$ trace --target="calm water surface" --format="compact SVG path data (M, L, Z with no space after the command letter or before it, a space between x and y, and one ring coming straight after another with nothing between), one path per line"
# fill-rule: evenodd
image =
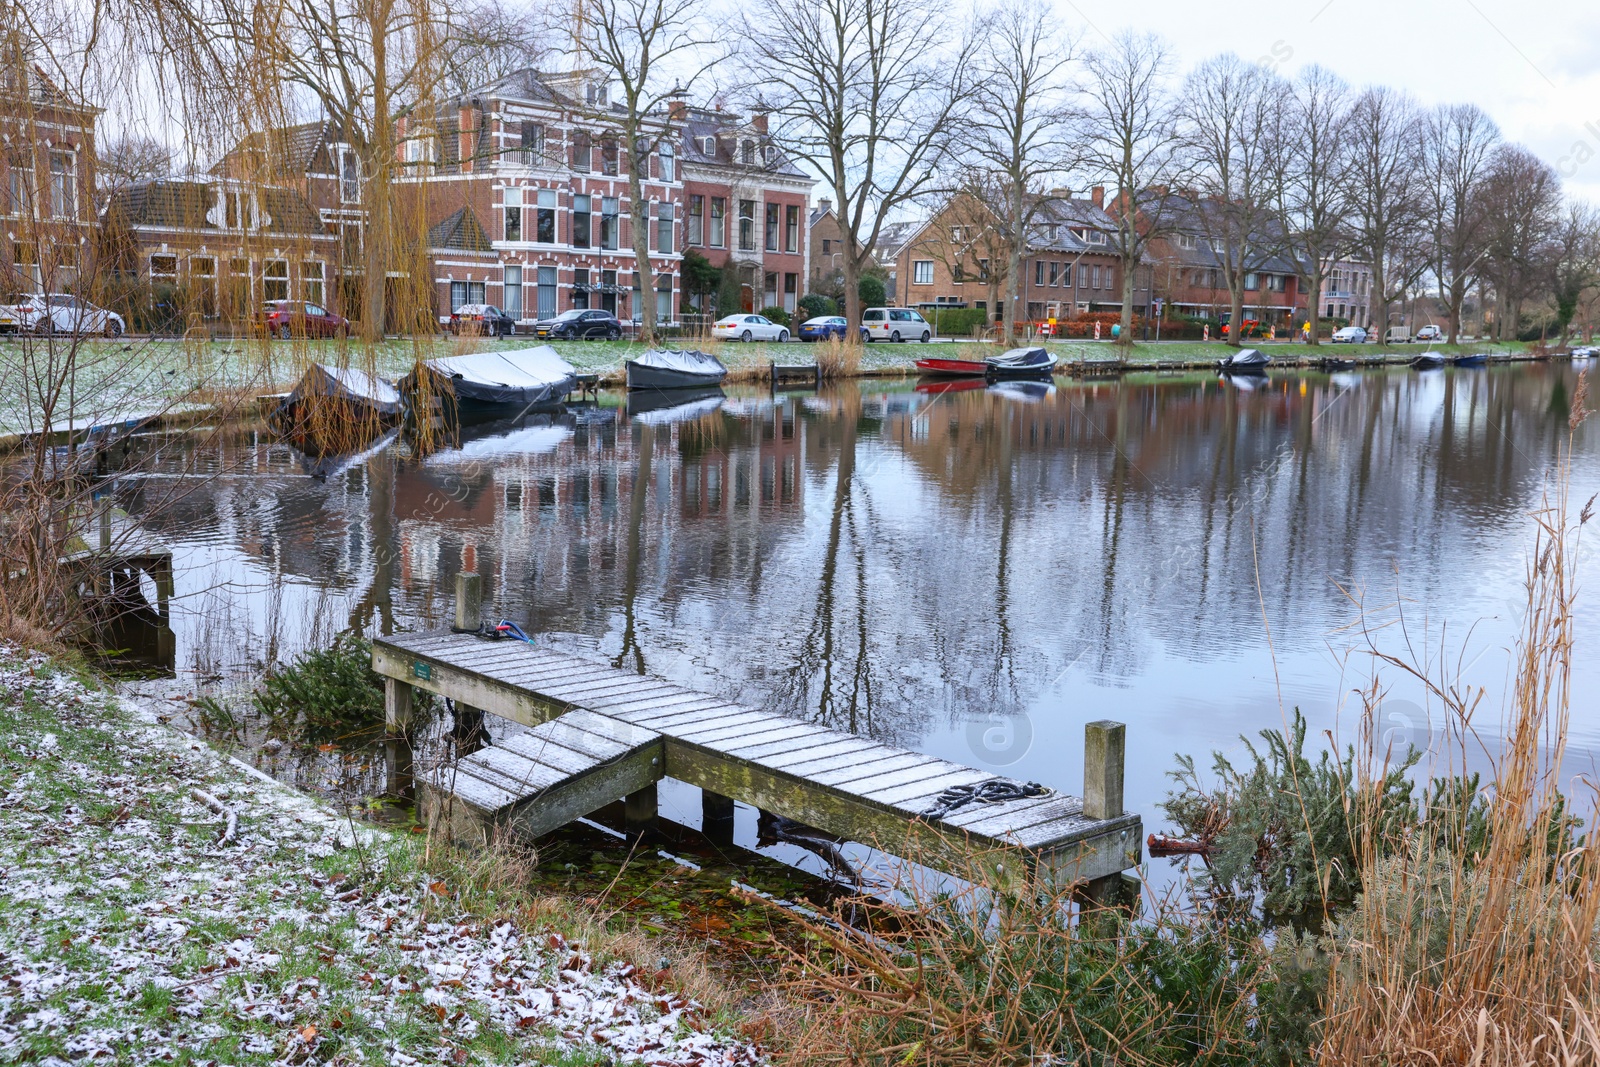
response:
M620 396L574 414L491 428L425 460L391 446L316 481L291 449L244 428L198 455L181 439L163 444L174 474L196 459L215 479L149 477L122 483L118 499L178 550L177 669L207 676L247 673L351 625L389 634L441 621L464 557L483 573L492 610L563 647L816 722L1078 792L1084 723L1105 717L1128 723L1128 802L1157 830L1173 753L1241 752L1238 735L1278 726L1298 706L1316 728L1355 740L1356 690L1371 676L1355 623L1363 600L1373 622L1392 622L1403 604L1414 655L1448 664L1488 690L1478 725L1496 728L1532 524L1564 442L1577 371L1560 362L1465 370L1287 374L1240 386L1203 375L924 393L910 383L845 385L816 394L739 393L668 410L630 412ZM1600 673L1591 654L1600 598L1580 598L1570 772L1588 772L1600 745ZM1393 676L1389 722L1399 740L1429 742L1426 700ZM1600 488L1593 424L1576 432L1573 496L1580 503ZM697 823L699 806L688 788L663 794L667 811ZM1389 651L1404 650L1393 624L1375 638ZM1585 549L1579 581L1596 573Z

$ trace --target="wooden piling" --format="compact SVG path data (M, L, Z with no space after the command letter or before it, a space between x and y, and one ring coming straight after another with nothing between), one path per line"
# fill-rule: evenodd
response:
M482 594L482 576L475 572L459 572L456 577L454 629L458 632L470 632L477 631L481 624Z
M631 836L646 836L654 832L658 807L657 784L652 782L644 787L627 795L625 799L625 830Z
M394 678L385 678L385 720L386 732L389 737L399 737L409 735L413 723L414 693L412 685Z
M1085 730L1083 815L1088 818L1102 820L1115 818L1123 814L1126 729L1124 724L1107 719L1088 723ZM1118 873L1086 881L1079 895L1083 904L1088 908L1127 907L1138 901L1138 882Z
M735 811L735 803L732 798L709 790L702 789L702 833L712 844L722 847L731 847L733 843Z

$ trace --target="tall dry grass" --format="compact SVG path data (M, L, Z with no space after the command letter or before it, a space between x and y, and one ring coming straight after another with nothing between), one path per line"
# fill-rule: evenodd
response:
M816 362L820 378L824 380L837 380L856 376L860 368L864 347L858 342L852 343L842 338L830 337L817 343Z
M1470 1064L1474 1067L1600 1064L1600 961L1597 957L1600 880L1593 830L1576 837L1560 777L1568 739L1574 630L1575 568L1582 529L1592 516L1593 498L1573 518L1567 503L1571 450L1569 441L1545 506L1532 516L1536 529L1525 580L1525 619L1514 653L1504 736L1481 807L1449 803L1413 830L1401 849L1360 854L1362 895L1335 927L1319 1063ZM1472 722L1478 695L1396 657L1382 656L1384 664L1420 680L1447 715L1448 757L1462 765L1479 741ZM1364 741L1366 774L1384 762L1373 724L1375 690L1369 690ZM1580 377L1569 425L1574 431L1586 413L1586 381ZM1584 785L1592 814L1594 787Z

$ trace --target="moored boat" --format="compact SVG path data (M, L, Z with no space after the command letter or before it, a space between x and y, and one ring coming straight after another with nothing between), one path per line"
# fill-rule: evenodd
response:
M487 352L420 361L400 384L400 391L415 410L418 396L437 397L442 400L446 416L466 421L515 415L558 402L577 385L577 371L548 345L525 349Z
M1452 365L1459 367L1471 367L1484 366L1488 361L1487 353L1475 353L1455 356L1451 361Z
M988 357L984 362L990 377L1016 377L1049 375L1059 360L1042 347L1034 346L1010 349L998 355Z
M359 369L313 364L302 376L294 388L267 417L268 427L309 455L318 456L348 452L360 447L397 421L402 411L401 395L392 383Z
M628 389L653 389L660 390L713 387L719 385L729 371L715 356L696 350L650 349L637 359L625 362Z
M1416 356L1409 364L1416 369L1431 369L1443 367L1449 362L1449 358L1439 353L1429 352Z
M1218 371L1227 374L1264 374L1272 358L1256 349L1251 349L1241 349L1218 361Z
M985 361L949 358L925 358L915 360L915 366L926 375L946 377L983 377L988 370Z
M1354 369L1357 365L1354 359L1338 357L1323 357L1319 362L1319 368L1330 371Z

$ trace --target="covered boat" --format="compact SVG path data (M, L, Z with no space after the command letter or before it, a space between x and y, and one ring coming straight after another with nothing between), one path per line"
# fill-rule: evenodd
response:
M402 410L401 395L392 383L359 369L313 364L267 417L269 427L308 455L320 456L354 451L398 421Z
M997 377L1010 376L1030 376L1047 375L1052 372L1058 359L1041 346L1010 349L998 355L989 357L984 361L989 375Z
M650 349L637 359L625 362L628 389L672 389L713 387L720 384L729 371L715 356L696 350Z
M1488 353L1475 353L1456 356L1451 361L1452 365L1459 367L1474 367L1487 365L1488 359Z
M1218 362L1218 370L1227 374L1264 374L1272 358L1256 349L1239 349Z
M926 375L945 377L982 377L989 372L985 361L950 358L925 358L915 360L915 366Z
M1450 360L1442 354L1430 352L1421 354L1411 361L1411 367L1418 369L1430 369L1443 367Z
M548 345L524 349L488 352L421 361L400 384L400 390L412 403L420 393L441 398L447 416L454 415L465 420L514 415L539 407L555 404L577 385L577 371Z

